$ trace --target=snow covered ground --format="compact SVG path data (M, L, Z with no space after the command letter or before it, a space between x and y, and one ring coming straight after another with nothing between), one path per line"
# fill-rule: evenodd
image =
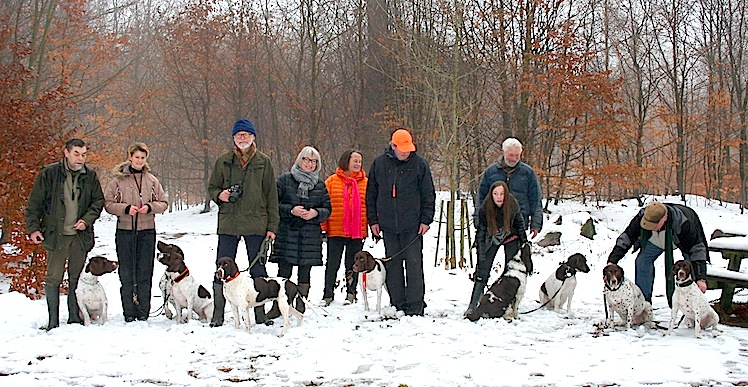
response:
M551 207L538 242L549 231L562 231L562 245L545 248L533 245L535 272L529 279L521 311L536 309L540 284L571 254L584 253L592 272L579 274L571 315L541 309L524 315L510 324L502 319L471 321L462 318L472 287L467 275L473 270L445 270L443 265L434 268L437 228L436 222L425 238L426 315L422 317L397 316L389 305L382 313L364 312L362 302L344 307L342 289L338 289L333 304L315 313L307 311L302 325L293 325L282 339L277 337L280 320L273 326L253 325L251 333L234 328L228 307L225 326L213 329L195 320L181 326L159 314L144 322L123 322L117 274L101 277L110 302L108 324L88 327L67 324L48 332L39 329L47 320L45 300L33 301L0 287L0 383L9 386L64 386L71 385L116 386L146 385L191 386L239 385L286 386L476 386L525 385L689 386L698 385L727 386L748 384L748 329L723 326L717 336L707 333L698 341L684 324L666 338L661 330L619 328L602 331L595 325L604 319L601 272L615 239L638 210L635 200L596 205L567 202ZM217 209L203 215L197 208L157 216L158 239L181 246L192 275L209 290L214 272ZM748 230L748 215L739 213L738 207L690 196L686 204L697 209L709 237L714 229ZM116 259L114 240L115 219L105 214L96 224L97 244L91 254ZM665 326L671 314L664 296L663 258L659 260L653 303L656 321ZM313 268L310 300L321 304L324 267ZM596 223L597 234L592 241L579 235L581 225L591 217ZM155 263L153 310L162 303L157 285L164 267ZM384 246L368 240L364 247L376 256L383 256ZM620 263L633 280L634 255L630 254ZM728 264L718 253L711 253L712 265L723 268ZM240 246L239 267L247 268L248 259ZM707 291L710 301L719 298L719 291ZM659 198L665 202L677 202L677 197ZM275 275L276 266L270 263L270 275ZM61 320L67 320L67 312L63 306ZM560 215L561 225L553 224Z

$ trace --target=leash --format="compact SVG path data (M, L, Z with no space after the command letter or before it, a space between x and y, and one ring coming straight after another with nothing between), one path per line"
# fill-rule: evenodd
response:
M242 272L247 272L261 259L263 260L263 264L266 264L269 258L269 252L273 243L273 241L270 237L266 237L263 241L258 252L256 256L246 269L239 271Z
M412 244L416 242L423 235L418 234L413 240L406 245L406 246L396 253L388 257L383 258L381 262L387 262L391 260L395 257L399 255L409 248Z
M565 277L561 282L561 286L559 286L559 288L553 296L549 298L550 299L538 307L534 309L527 311L519 313L521 314L528 314L536 311L544 307L550 303L558 294L560 291L562 286L566 279Z

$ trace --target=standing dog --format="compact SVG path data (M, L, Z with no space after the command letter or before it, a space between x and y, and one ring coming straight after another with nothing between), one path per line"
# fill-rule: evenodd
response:
M607 264L603 270L603 277L605 285L604 294L606 309L606 320L605 327L614 327L614 312L618 314L625 324L626 328L631 328L632 325L645 323L651 328L655 328L652 319L652 308L650 303L645 300L640 288L628 279L624 277L624 272L622 268L616 264Z
M118 266L118 262L108 260L104 257L100 256L96 256L89 259L84 271L80 274L78 285L75 290L80 316L85 326L89 326L93 320L99 320L103 324L107 322L108 318L107 314L108 302L105 291L98 279L98 277L104 274L114 272Z
M671 333L674 328L679 309L683 313L689 327L693 326L695 330L694 334L696 338L701 338L701 329L713 328L715 331L719 322L719 316L710 305L706 297L696 285L691 262L686 260L680 260L674 264L672 271L675 281L676 286L672 301L672 308L670 324L666 335Z
M283 327L278 336L282 337L290 325L289 312L297 318L299 326L303 319L303 315L291 306L291 301L297 297L298 292L298 286L289 280L280 277L262 278L253 278L241 274L234 260L228 257L222 257L217 260L216 278L224 282L224 294L226 299L231 305L235 328L241 328L240 312L244 319L247 332L251 329L251 313L254 307L261 306L268 302L277 301L283 320ZM298 295L305 304L311 308L312 306L305 297Z
M502 317L510 321L514 318L518 318L519 311L518 310L519 304L524 295L526 286L527 276L532 274L533 266L530 250L530 245L526 243L520 249L515 256L507 262L505 271L499 279L493 283L489 290L481 298L478 305L474 311L466 316L471 321L476 321L480 318L495 318Z
M382 290L385 285L386 275L386 271L383 260L375 258L369 253L365 251L358 251L354 257L353 272L359 274L359 283L361 288L365 311L369 311L369 306L368 302L367 291L376 291L377 297L377 312L381 313L381 302Z
M182 251L178 246L164 243L159 240L158 245L159 254L158 261L166 266L166 270L164 274L169 280L167 286L171 288L169 299L175 307L176 313L176 318L178 323L188 323L192 313L194 311L202 322L206 322L212 317L213 311L213 301L209 292L190 275L189 270L184 262L184 257ZM186 314L182 315L182 309L186 309Z
M548 308L553 307L554 311L559 312L562 306L566 303L566 310L567 314L571 313L571 304L577 282L575 274L578 272L588 273L590 269L587 264L586 259L583 254L575 253L568 258L566 262L561 263L554 274L550 275L546 281L541 286L539 293L540 302ZM553 305L550 304L553 300Z

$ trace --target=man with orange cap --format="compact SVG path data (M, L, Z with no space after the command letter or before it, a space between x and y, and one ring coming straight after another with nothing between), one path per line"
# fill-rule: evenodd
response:
M366 193L367 218L374 238L384 238L386 256L391 259L385 262L386 274L386 284L391 303L398 311L402 311L407 315L423 315L425 306L424 299L425 292L422 249L423 245L422 237L428 231L435 214L435 190L430 169L426 160L415 152L416 148L411 135L406 129L400 128L393 133L389 146L383 154L374 159L368 174L369 178Z
M615 245L608 258L608 263L618 263L632 246L640 249L635 262L635 282L642 291L646 301L651 302L655 271L654 262L664 251L666 258L667 298L670 305L674 286L673 279L670 274L673 261L673 253L674 247L680 249L684 259L691 261L694 269L694 276L701 291L705 292L707 288L706 279L707 272L706 263L708 261L707 242L702 225L698 216L694 210L684 205L658 202L654 200L637 214L617 240Z

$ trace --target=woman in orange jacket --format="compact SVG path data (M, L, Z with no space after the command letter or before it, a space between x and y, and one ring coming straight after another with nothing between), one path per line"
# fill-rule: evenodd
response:
M368 178L362 168L363 162L362 152L355 150L346 150L339 159L336 173L327 178L325 182L332 206L332 211L328 220L322 224L322 230L327 233L327 259L325 271L325 281L323 299L326 306L333 301L337 273L340 267L342 255L345 249L345 269L347 297L343 304L348 305L356 301L356 288L358 277L353 271L354 255L363 248L363 240L367 237L368 229L365 195Z

